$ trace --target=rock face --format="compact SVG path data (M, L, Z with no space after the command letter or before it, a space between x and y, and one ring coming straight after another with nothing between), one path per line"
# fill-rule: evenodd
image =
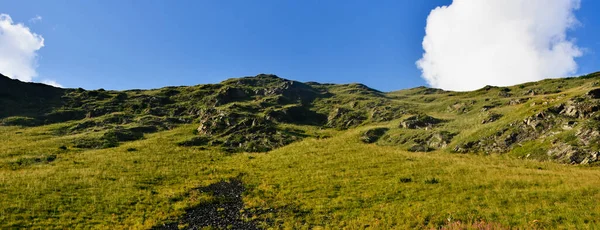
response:
M400 125L402 128L413 129L431 128L436 125L441 123L445 121L427 115L421 114L413 116L412 116L402 121Z

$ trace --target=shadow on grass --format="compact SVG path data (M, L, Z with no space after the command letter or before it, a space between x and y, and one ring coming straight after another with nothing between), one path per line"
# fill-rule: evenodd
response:
M207 227L222 229L259 229L254 222L248 222L243 220L246 214L242 215L243 204L242 195L245 189L240 180L232 178L229 182L225 181L218 182L205 187L198 188L198 191L210 193L215 197L215 201L211 203L204 203L190 208L186 210L186 214L177 221L155 226L151 229L179 229L178 226L185 226L185 229L201 229Z

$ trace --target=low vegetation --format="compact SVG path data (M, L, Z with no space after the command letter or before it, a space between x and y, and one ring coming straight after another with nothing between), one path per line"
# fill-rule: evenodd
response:
M600 172L599 166L600 109L599 73L576 78L546 80L509 87L487 87L471 92L450 92L422 87L386 93L377 91L360 84L337 85L289 81L272 75L230 79L219 84L122 91L63 89L0 78L0 213L0 228L87 228L140 229L214 228L277 229L350 228L401 229L414 228L437 229L510 229L599 228Z

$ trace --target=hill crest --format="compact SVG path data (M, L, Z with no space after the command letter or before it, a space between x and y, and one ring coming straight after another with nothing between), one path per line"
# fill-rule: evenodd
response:
M257 152L268 151L308 137L319 137L294 127L309 126L342 130L380 124L398 124L384 132L375 131L365 133L367 142L395 146L412 151L429 151L438 149L451 152L496 153L511 153L521 157L560 161L567 163L592 163L597 161L598 149L595 145L600 129L596 123L600 118L597 113L600 104L597 94L599 72L577 78L551 79L508 87L487 86L471 92L457 92L421 87L385 93L360 84L336 84L304 83L286 79L270 74L228 79L217 84L171 87L148 90L133 90L117 91L105 90L61 89L37 83L26 83L1 76L0 117L2 125L35 126L60 123L65 125L54 132L59 135L102 133L101 137L83 139L73 143L76 148L110 148L122 142L139 140L147 133L159 132L186 124L197 124L196 137L181 141L180 145L219 149L229 152ZM535 147L535 154L529 151Z

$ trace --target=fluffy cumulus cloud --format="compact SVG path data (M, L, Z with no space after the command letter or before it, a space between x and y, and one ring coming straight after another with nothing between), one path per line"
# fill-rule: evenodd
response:
M36 65L37 51L44 46L44 38L41 36L30 31L30 29L21 23L14 23L10 16L5 14L0 14L0 73L4 74L4 75L24 81L31 81L37 76Z
M505 86L549 78L562 77L574 74L578 68L574 59L582 55L581 50L574 44L574 40L566 36L566 31L578 24L573 12L580 7L580 0L454 0L451 5L437 8L431 11L427 19L426 34L422 43L424 51L423 57L416 64L422 71L422 77L433 87L458 91L478 89L486 85Z

